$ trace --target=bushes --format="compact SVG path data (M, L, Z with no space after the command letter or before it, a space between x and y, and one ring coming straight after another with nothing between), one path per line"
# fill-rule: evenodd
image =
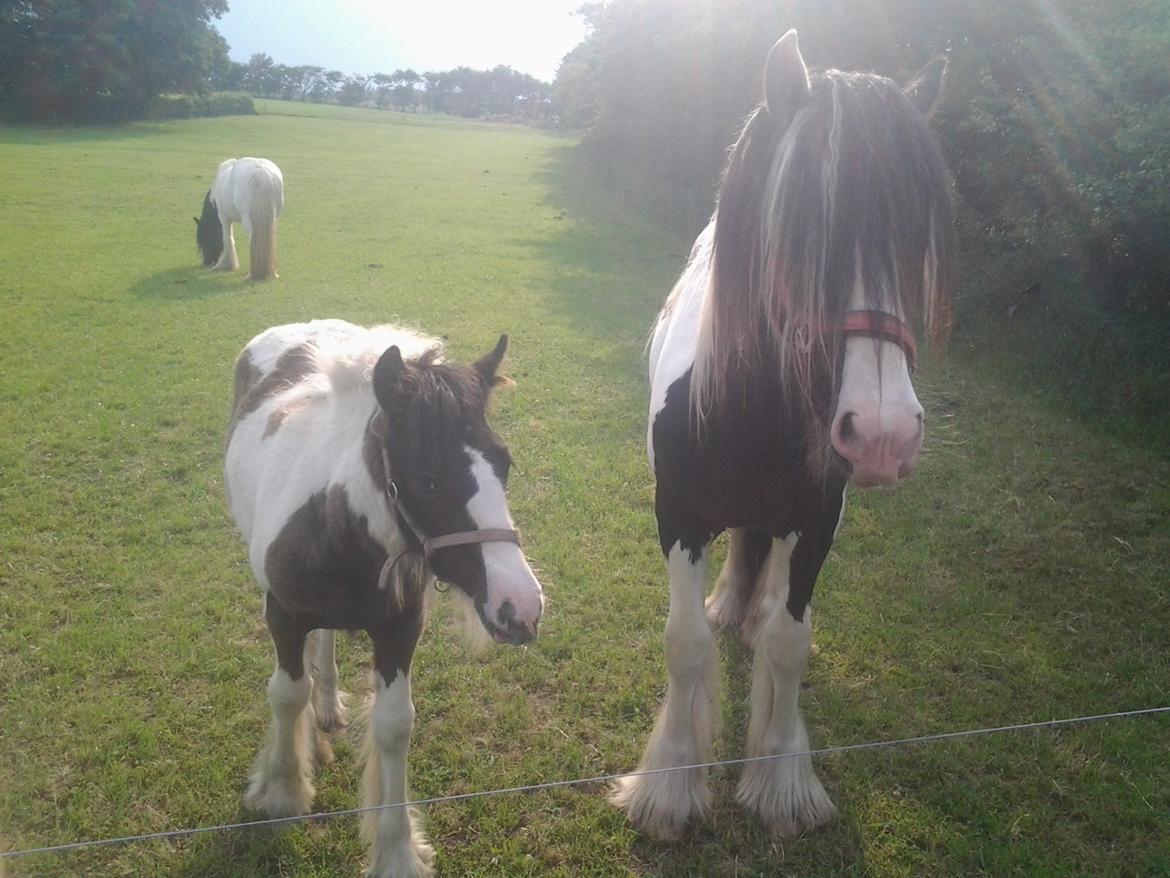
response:
M207 95L165 94L155 99L148 112L148 118L160 120L229 115L251 115L256 113L253 99L246 94L237 92L213 92Z
M1170 341L1170 86L1170 5L1164 0L1056 0L974 4L966 0L883 0L882 4L829 0L614 0L582 8L593 31L564 61L554 87L562 119L585 130L585 145L613 188L658 212L667 212L697 230L710 209L717 175L740 118L760 96L760 73L768 47L787 27L798 27L804 57L813 65L877 71L903 82L931 56L946 52L951 62L946 98L934 122L957 185L960 248L959 299L970 330L1006 325L1003 302L1039 282L1045 291L1044 308L1068 324L1058 344L1050 344L1034 306L1009 322L1016 341L1035 353L1026 366L1043 382L1058 372L1064 393L1079 393L1077 370L1116 377L1129 410L1148 423L1166 421L1154 411L1165 402ZM1032 330L1042 343L1030 344L1024 338ZM1095 355L1077 357L1078 344Z

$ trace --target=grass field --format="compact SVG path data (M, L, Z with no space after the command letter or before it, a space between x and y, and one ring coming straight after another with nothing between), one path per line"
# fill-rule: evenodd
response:
M327 315L365 323L399 320L448 337L455 358L479 356L506 330L516 388L499 395L493 419L518 461L510 489L513 513L544 582L549 608L536 645L472 657L441 599L417 654L411 791L420 798L619 771L635 766L666 683L660 648L667 603L643 445L646 392L642 348L649 323L689 248L689 240L639 218L590 185L569 141L529 130L268 102L266 115L95 130L0 129L0 751L0 847L15 848L235 821L248 768L266 726L265 684L273 662L256 591L222 496L221 451L235 353L264 326ZM929 443L917 476L896 492L856 493L817 590L814 657L802 703L815 747L1170 704L1170 464L1158 449L1127 442L1023 387L962 340L920 372ZM818 769L843 816L824 831L780 844L734 805L735 769L715 772L716 819L674 845L637 835L594 786L429 806L423 815L442 876L1170 875L1170 718L1163 716L823 758ZM364 853L353 818L275 832L244 832L11 861L15 876L347 876L359 874ZM272 157L286 174L286 213L279 230L280 280L265 286L199 268L191 220L221 158L245 153ZM745 649L723 635L725 724L717 753L738 757L745 734ZM356 747L344 739L318 779L318 811L357 805ZM348 689L363 688L368 647L360 637L341 641Z

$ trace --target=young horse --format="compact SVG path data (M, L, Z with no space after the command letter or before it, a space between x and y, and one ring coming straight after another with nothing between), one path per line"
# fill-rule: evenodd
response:
M507 339L471 367L443 363L438 341L388 326L366 329L336 319L276 327L257 336L243 350L235 367L235 402L228 439L225 481L232 513L248 543L251 567L264 595L265 617L276 648L277 664L268 686L272 722L269 739L257 758L245 802L270 816L307 813L314 794L312 778L316 756L328 756L316 727L330 729L345 724L345 706L337 687L333 629L365 629L373 641L375 690L363 787L366 806L387 805L406 801L406 756L414 717L410 681L410 662L424 622L425 594L435 576L453 584L472 601L485 629L499 642L522 644L534 640L543 606L542 591L520 548L504 494L511 460L507 448L487 424L485 413L491 388L508 380L497 375ZM364 820L373 876L429 875L432 852L406 808L372 811ZM306 634L319 628L314 664L305 659Z
M709 761L718 716L716 655L709 623L740 629L754 652L747 754L751 757L807 751L809 742L796 702L811 643L810 597L842 517L845 485L892 485L911 471L922 444L924 415L910 383L915 347L909 319L936 336L945 331L951 216L948 174L926 120L941 91L946 61L936 59L903 91L886 78L831 70L810 77L791 30L772 48L765 70L765 101L752 113L731 153L712 222L696 241L686 268L659 315L650 346L651 397L648 440L661 548L666 556L672 597L666 629L667 695L639 767L649 770ZM747 763L737 796L775 832L791 836L831 819L835 812L806 755ZM696 769L623 777L611 796L637 826L656 836L673 837L710 810L705 771ZM730 528L730 552L704 612L704 587L709 543Z
M212 188L205 196L202 215L195 219L197 227L197 244L201 252L204 265L222 271L235 271L239 266L232 228L232 222L241 222L250 239L251 245L249 278L253 280L268 280L276 277L276 225L283 208L283 179L280 169L268 159L246 157L238 159L229 159L220 164Z

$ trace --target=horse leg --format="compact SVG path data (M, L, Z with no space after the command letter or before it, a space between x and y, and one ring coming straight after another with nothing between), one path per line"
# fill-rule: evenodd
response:
M335 655L335 645L336 633L331 629L320 629L315 632L315 659L313 663L313 701L318 725L324 732L332 732L344 728L348 723L348 714L346 704L346 693L338 689L338 672Z
M265 597L265 617L277 651L277 666L269 681L268 694L272 715L269 737L256 758L245 800L247 806L273 817L307 813L314 795L312 780L317 760L325 755L319 744L310 700L312 684L304 659L304 644L308 627L285 611L270 593Z
M232 221L220 216L223 232L223 251L213 270L224 271L236 271L239 266L238 257L234 240Z
M706 545L697 557L675 542L667 558L671 595L665 642L668 671L667 695L637 771L646 771L709 761L712 741L718 722L718 672L713 636L703 610L707 565ZM629 775L618 780L610 801L626 812L633 823L648 834L662 838L677 838L693 817L704 817L711 811L706 768Z
M757 579L771 546L771 539L765 531L746 528L733 528L729 535L729 552L712 593L705 602L707 619L712 625L729 629L739 629L747 617L747 612Z
M374 642L374 701L369 727L363 785L363 805L367 807L388 806L364 814L362 824L363 839L369 844L369 877L374 878L421 878L432 874L433 851L417 823L417 818L403 803L407 798L407 756L415 713L411 696L410 663L424 621L421 598L416 605L407 607L391 622L370 632Z
M775 540L767 561L760 587L765 590L753 612L751 625L754 654L750 716L746 755L752 757L809 751L809 739L798 705L801 678L806 668L811 645L811 591L833 537L813 529L797 537ZM789 838L831 820L837 812L815 773L810 755L798 755L746 763L738 788L738 797L742 804L759 814L771 831Z

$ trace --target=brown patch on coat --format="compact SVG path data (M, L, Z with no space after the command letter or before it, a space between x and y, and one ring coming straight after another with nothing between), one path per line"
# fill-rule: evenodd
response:
M378 590L378 577L388 553L370 534L367 518L351 508L345 487L335 484L311 496L304 505L290 516L265 553L265 572L269 582L270 593L287 613L304 621L307 628L370 629L383 622L392 621L402 610L390 605L385 592ZM421 607L426 579L421 566L405 597L406 608Z
M282 353L272 371L264 374L256 367L247 348L242 352L236 363L235 376L235 393L233 411L228 430L229 443L236 426L244 417L259 407L264 401L281 393L294 386L315 370L314 346L306 343L291 347Z
M276 433L288 417L305 408L308 403L307 399L302 398L293 401L288 404L273 411L270 415L264 432L261 438L265 439L268 438Z

